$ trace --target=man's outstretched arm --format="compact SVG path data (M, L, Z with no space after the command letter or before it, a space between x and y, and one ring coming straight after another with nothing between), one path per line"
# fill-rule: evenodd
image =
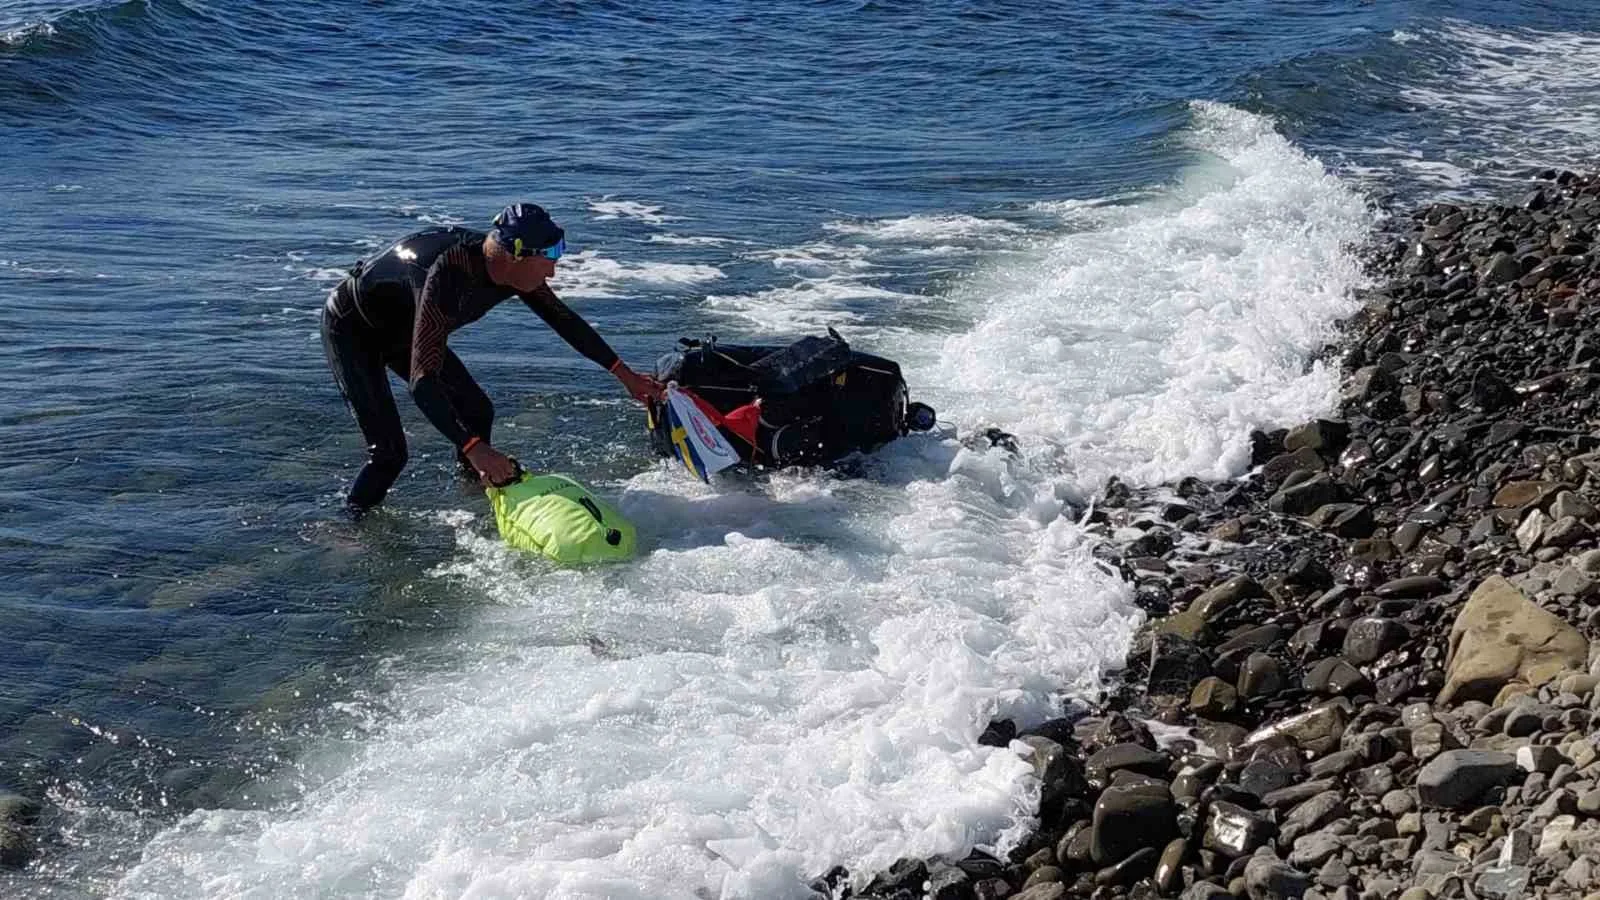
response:
M579 353L614 374L633 397L641 401L660 392L660 386L652 379L632 371L586 320L573 311L558 298L547 284L534 291L520 295L524 302L560 336Z

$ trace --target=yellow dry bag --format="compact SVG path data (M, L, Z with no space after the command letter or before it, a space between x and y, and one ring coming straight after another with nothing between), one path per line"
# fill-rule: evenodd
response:
M504 486L486 489L501 537L508 545L518 549L539 552L560 563L577 564L626 560L633 556L636 549L635 527L612 507L570 478L560 475L534 475L524 473L519 480Z

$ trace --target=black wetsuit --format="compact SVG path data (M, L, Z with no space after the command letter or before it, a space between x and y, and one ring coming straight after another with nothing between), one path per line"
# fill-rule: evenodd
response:
M503 300L516 295L581 354L609 370L618 357L592 327L563 304L547 286L524 296L489 280L483 251L484 233L452 226L414 233L352 268L349 276L330 294L322 314L322 336L330 367L368 445L369 459L349 491L350 505L363 509L379 504L407 462L407 451L402 425L385 370L391 370L406 380L413 400L431 423L459 449L474 437L489 441L494 413L491 401L446 343L450 332L478 319Z

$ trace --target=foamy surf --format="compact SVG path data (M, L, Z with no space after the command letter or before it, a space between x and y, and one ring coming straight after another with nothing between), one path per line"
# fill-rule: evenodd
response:
M612 298L643 288L670 289L691 287L721 279L725 276L717 266L705 264L621 260L610 257L593 250L585 250L564 256L562 266L551 283L553 288L564 296L587 298Z
M121 897L295 895L800 898L808 878L839 862L864 875L903 856L962 855L976 847L1003 853L1029 828L1038 788L1018 752L976 743L993 716L1031 724L1060 713L1065 693L1092 694L1107 668L1119 664L1138 619L1127 585L1095 563L1073 504L1110 472L1152 480L1239 472L1247 428L1320 412L1331 399L1332 375L1304 364L1348 301L1358 270L1344 248L1370 221L1361 201L1252 114L1199 103L1187 136L1203 159L1179 184L1099 225L1039 237L990 260L938 301L971 324L954 331L887 331L869 349L903 359L915 392L935 396L946 419L964 426L993 422L1015 433L1028 455L1021 461L932 434L907 438L879 451L860 480L797 472L705 486L665 464L607 489L648 538L639 562L598 571L557 571L509 553L484 535L482 520L456 514L460 554L435 574L484 602L479 618L456 637L460 668L431 673L401 669L388 704L399 712L350 755L304 766L309 792L286 809L197 811L153 841L113 893ZM783 293L708 301L717 314L761 330L828 324L843 301L898 302L859 269L813 272ZM799 285L832 280L859 295L807 298Z
M599 200L591 200L587 204L595 219L601 221L623 219L629 219L652 225L658 225L679 219L680 217L662 213L662 207L632 200L614 199L608 196Z
M1417 58L1411 65L1367 87L1385 97L1385 113L1395 98L1404 106L1391 127L1369 129L1354 146L1339 147L1355 159L1348 172L1381 183L1394 181L1395 170L1440 198L1470 198L1522 188L1531 173L1544 168L1567 168L1594 160L1600 136L1600 88L1592 75L1600 65L1600 36L1590 33L1553 31L1530 28L1499 28L1463 21L1446 20L1431 27L1416 27L1394 32L1390 40Z

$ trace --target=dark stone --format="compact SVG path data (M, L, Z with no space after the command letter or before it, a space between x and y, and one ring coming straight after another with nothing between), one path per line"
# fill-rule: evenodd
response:
M1338 695L1346 695L1371 691L1371 683L1362 673L1342 658L1334 657L1319 661L1309 668L1304 677L1304 685L1306 689L1315 693Z
M1338 791L1329 789L1294 807L1281 823L1279 830L1284 843L1292 844L1299 836L1315 831L1334 819L1348 815L1349 807Z
M1349 777L1349 783L1362 795L1370 797L1381 797L1395 788L1395 777L1392 770L1387 765L1378 765L1359 770Z
M1493 751L1467 750L1447 750L1442 752L1421 769L1417 776L1417 790L1423 806L1464 810L1479 805L1491 790L1522 780L1524 774L1511 755Z
M1189 709L1200 716L1212 718L1227 715L1236 709L1238 702L1238 695L1234 687L1216 676L1208 676L1195 685L1190 697Z
M1209 620L1219 617L1240 601L1266 596L1261 585L1247 575L1237 575L1203 593L1190 605L1190 611L1194 612L1204 620Z
M1160 857L1160 851L1152 847L1146 847L1138 850L1113 866L1096 873L1095 882L1101 885L1117 885L1130 884L1150 875L1156 870Z
M1496 375L1487 366L1479 368L1473 375L1469 386L1468 395L1472 403L1480 410L1491 413L1499 411L1516 403L1519 398L1510 385Z
M1348 701L1335 699L1302 713L1296 714L1262 727L1248 737L1247 741L1253 743L1280 737L1290 740L1303 749L1313 754L1325 753L1337 747L1349 720L1350 710Z
M1175 819L1177 810L1170 790L1142 785L1110 787L1103 792L1094 807L1090 856L1097 864L1107 865L1124 859L1140 849L1162 847L1176 835Z
M1299 783L1274 791L1262 798L1263 805L1279 810L1295 806L1334 788L1337 784L1330 778Z
M981 746L1006 747L1016 736L1016 728L1014 723L1008 719L992 720L977 740Z
M1375 590L1377 596L1384 598L1425 599L1444 593L1448 590L1448 585L1440 579L1434 576L1421 575L1401 578L1384 583Z
M1224 801L1211 802L1204 840L1205 847L1230 857L1237 857L1247 855L1270 840L1276 832L1275 826L1264 816L1250 811L1236 804Z
M1369 538L1377 527L1370 507L1356 503L1333 503L1317 508L1308 519L1314 526L1341 537L1352 538Z
M1153 695L1184 695L1190 691L1191 686L1211 673L1209 655L1196 643L1168 633L1150 632L1150 667L1146 679L1146 690Z
M1311 763L1307 770L1309 774L1317 778L1325 778L1340 775L1355 767L1361 760L1361 756L1356 752L1349 750L1337 751Z
M1160 557L1170 551L1173 547L1173 540L1170 532L1164 529L1152 529L1128 544L1124 553L1130 557Z
M1269 487L1275 489L1281 486L1294 474L1303 471L1310 472L1319 471L1325 468L1325 463L1315 451L1307 448L1274 456L1263 465L1260 477L1263 483Z
M1509 283L1518 280L1522 275L1521 267L1514 256L1505 252L1501 252L1494 255L1477 274L1481 284L1486 287Z
M1387 370L1378 366L1365 366L1354 372L1345 395L1356 401L1369 401L1382 394L1396 389L1398 384Z
M1303 447L1330 454L1337 453L1348 438L1350 431L1349 423L1341 421L1319 419L1289 430L1284 438L1283 445L1285 449L1292 452Z
M1126 770L1154 778L1165 779L1171 766L1168 756L1135 743L1120 743L1108 747L1090 756L1083 767L1090 784L1103 785L1108 784L1114 772Z
M1181 868L1188 854L1189 843L1185 838L1175 838L1163 850L1156 869L1155 882L1158 891L1168 895L1172 894L1180 884Z
M1250 653L1241 668L1237 686L1239 694L1246 699L1274 694L1283 688L1284 682L1280 665L1274 658L1259 652Z
M1285 573L1285 578L1288 583L1296 586L1313 590L1324 590L1332 585L1332 576L1324 565L1310 553L1302 553L1295 558Z
M1406 668L1380 678L1375 685L1375 698L1379 703L1392 704L1403 699L1425 694L1431 696L1443 682L1443 674L1437 670L1419 671L1414 668Z
M866 888L866 893L888 895L900 890L911 890L920 895L923 883L928 879L928 868L922 860L899 859L887 871L879 874Z
M1282 766L1267 760L1257 759L1248 763L1238 775L1238 786L1243 790L1260 798L1272 792L1288 786L1296 781L1296 774Z
M1285 487L1268 499L1268 506L1273 512L1293 516L1307 516L1320 507L1341 500L1343 491L1339 483L1324 474L1318 474L1290 487Z
M1358 439L1351 442L1339 456L1339 465L1349 472L1360 468L1372 462L1376 457L1373 448L1366 440Z
M1251 460L1250 465L1253 467L1262 465L1277 455L1287 434L1287 429L1279 429L1272 432L1263 432L1259 430L1253 430L1249 436L1251 447Z
M931 865L925 889L920 892L919 896L932 900L969 900L973 895L973 888L968 873L957 867L935 863Z
M1309 876L1272 856L1256 856L1251 858L1244 868L1245 887L1251 900L1301 900L1310 886Z
M1349 626L1343 646L1343 656L1354 664L1362 665L1375 661L1388 652L1405 644L1409 634L1404 625L1394 620L1369 617L1356 620Z
M1282 636L1283 628L1275 624L1269 624L1247 630L1217 645L1216 649L1218 653L1226 653L1234 650L1246 648L1250 650L1262 649L1270 646Z
M1332 627L1330 620L1318 620L1302 627L1289 639L1288 646L1290 651L1302 657L1321 652L1341 644L1344 632Z
M1088 792L1088 785L1080 762L1076 754L1070 752L1060 743L1039 735L1027 735L1018 739L1033 748L1032 761L1035 771L1041 782L1041 805L1053 805L1069 798L1085 796Z

